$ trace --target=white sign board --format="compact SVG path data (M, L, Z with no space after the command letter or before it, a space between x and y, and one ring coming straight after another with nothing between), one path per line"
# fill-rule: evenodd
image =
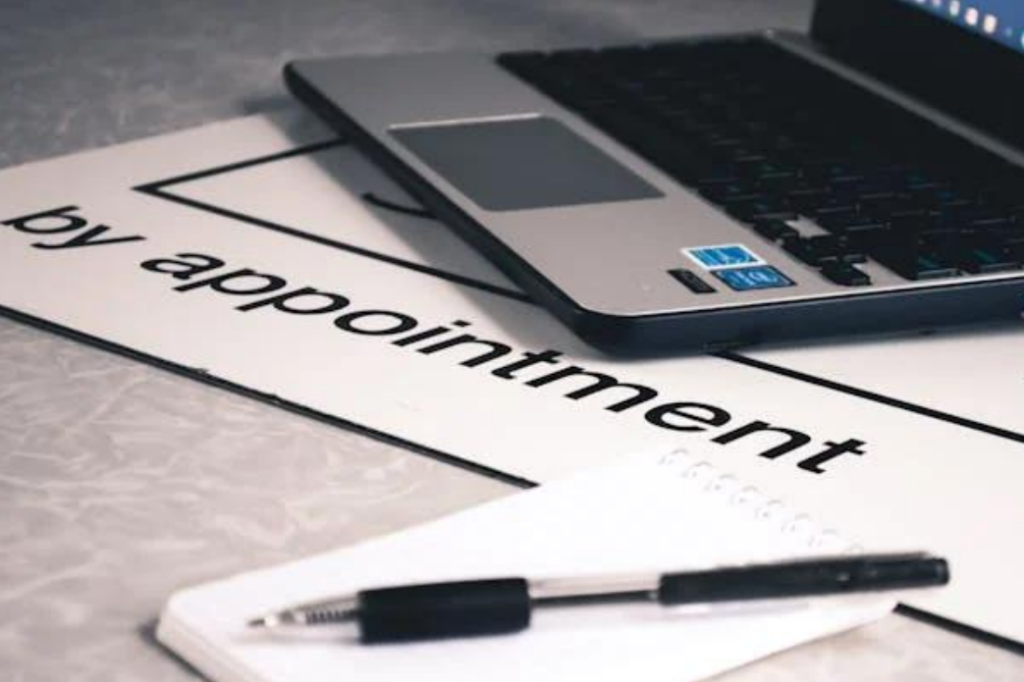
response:
M254 117L12 169L0 173L0 305L21 318L42 321L168 366L513 476L541 482L629 451L680 443L820 517L874 549L928 549L951 557L956 582L950 589L910 600L913 607L1000 635L1024 641L1024 597L1015 584L1024 565L1024 510L1018 491L1024 470L1024 327L908 339L847 342L715 356L640 361L611 359L585 346L346 145L309 119L291 112L280 117Z

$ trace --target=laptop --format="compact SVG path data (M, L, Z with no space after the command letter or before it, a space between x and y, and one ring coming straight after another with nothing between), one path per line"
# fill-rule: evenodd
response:
M430 209L587 341L607 352L633 354L713 350L810 337L932 329L955 324L1019 320L1024 304L1024 4L1016 0L818 0L809 35L779 32L503 54L444 53L306 60L286 65L286 82L296 96L361 147Z

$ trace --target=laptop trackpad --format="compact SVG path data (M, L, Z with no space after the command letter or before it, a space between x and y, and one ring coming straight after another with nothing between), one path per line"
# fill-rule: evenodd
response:
M428 166L482 208L491 211L507 211L656 198L663 194L603 152L554 119L543 117L393 127L389 132Z

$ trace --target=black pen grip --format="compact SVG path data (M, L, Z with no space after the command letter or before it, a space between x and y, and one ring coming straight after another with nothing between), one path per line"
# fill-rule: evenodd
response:
M369 590L358 593L358 607L361 640L365 643L381 643L517 632L530 625L531 606L527 581L520 578L508 578L429 584Z
M856 557L827 560L814 560L663 575L659 581L658 602L668 605L771 599L945 585L949 579L949 570L945 559L920 555L909 555L904 557Z

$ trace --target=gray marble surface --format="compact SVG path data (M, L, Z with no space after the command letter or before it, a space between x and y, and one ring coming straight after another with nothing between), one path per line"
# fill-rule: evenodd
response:
M0 679L12 682L158 681L185 682L196 675L152 642L152 624L166 595L179 587L368 538L515 491L512 487L353 433L339 430L0 318L0 645ZM588 43L712 31L743 30L765 25L801 28L807 21L811 0L685 0L625 3L572 0L540 2L355 0L306 2L29 2L7 0L0 5L0 167L163 132L283 104L279 73L281 63L296 55ZM1024 680L1024 658L895 615L874 626L784 653L722 678L729 680Z

